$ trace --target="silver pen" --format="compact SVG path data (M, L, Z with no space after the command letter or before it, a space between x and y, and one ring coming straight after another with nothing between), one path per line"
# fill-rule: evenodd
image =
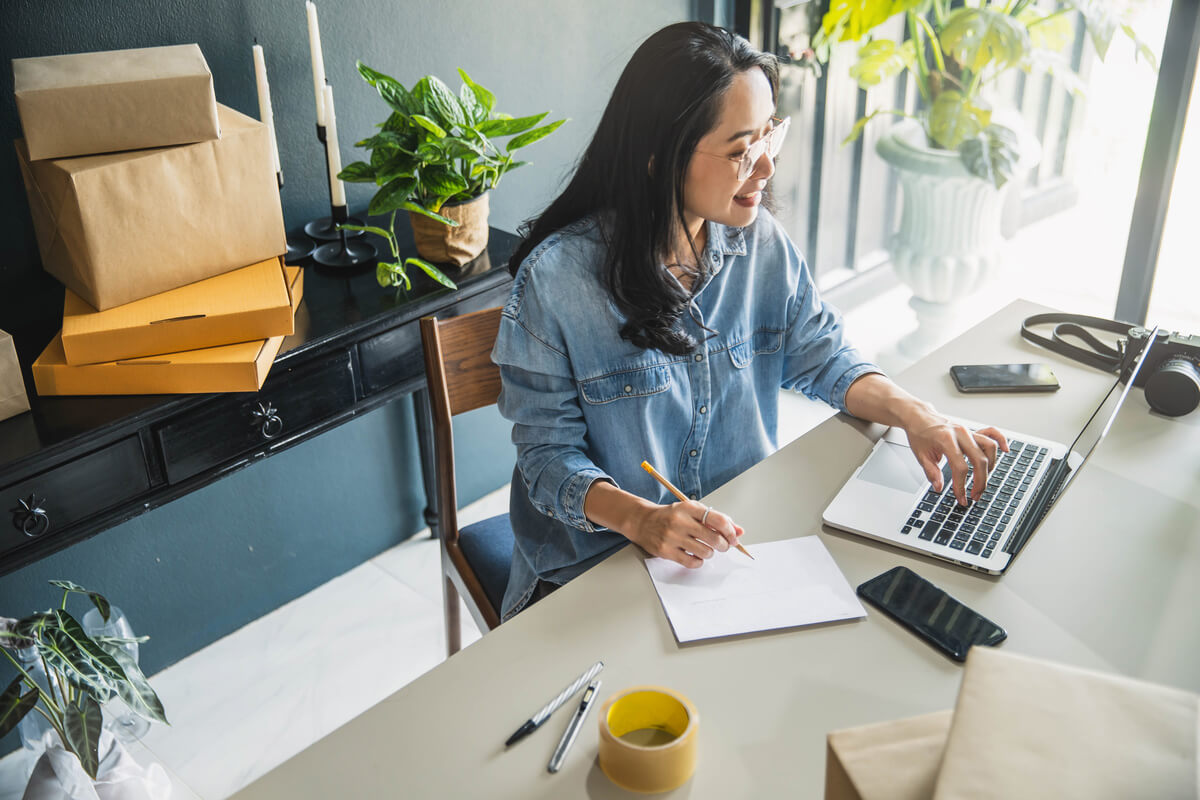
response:
M583 695L579 706L576 710L548 765L549 773L555 773L559 770L566 755L575 740L590 709L601 681L595 678L589 685Z
M546 721L546 719L598 673L603 667L603 661L597 661L571 684L551 700L538 712L513 733L505 742L505 748L509 747L535 730Z

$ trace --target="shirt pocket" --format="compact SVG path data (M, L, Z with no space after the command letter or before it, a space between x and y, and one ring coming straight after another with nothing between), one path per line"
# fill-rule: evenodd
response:
M782 347L783 330L765 329L760 329L743 341L729 347L730 358L734 366L740 369L747 367L757 355L777 352Z
M646 397L667 391L671 385L671 378L669 368L663 365L613 373L592 379L580 381L581 394L586 402L596 405L613 402L625 398Z

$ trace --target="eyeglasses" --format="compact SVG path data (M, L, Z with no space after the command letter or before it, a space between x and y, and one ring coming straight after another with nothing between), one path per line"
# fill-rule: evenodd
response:
M737 180L746 180L754 171L756 165L765 153L773 162L781 150L791 120L790 116L781 120L776 117L771 118L775 124L767 134L750 145L744 154L739 157L729 156L701 151L696 152L707 156L729 160L738 164Z

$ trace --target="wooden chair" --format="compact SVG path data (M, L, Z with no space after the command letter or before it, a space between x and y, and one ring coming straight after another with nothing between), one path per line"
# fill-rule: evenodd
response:
M481 632L486 632L499 626L501 606L512 560L513 534L507 513L459 529L453 443L452 416L496 403L501 389L499 370L489 357L499 329L501 308L494 308L440 321L434 317L422 317L420 324L434 430L436 486L440 524L445 618L448 656L461 648L459 597L463 598Z

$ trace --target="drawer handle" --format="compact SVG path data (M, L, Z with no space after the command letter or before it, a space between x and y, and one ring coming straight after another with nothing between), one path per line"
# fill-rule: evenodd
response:
M45 498L38 498L32 493L28 498L19 500L17 507L11 509L13 525L25 535L31 537L37 537L47 532L51 526L48 514L41 505L45 503Z
M264 439L271 439L279 435L283 429L283 421L273 406L270 402L259 402L257 408L251 411L257 425L261 419L260 433Z

